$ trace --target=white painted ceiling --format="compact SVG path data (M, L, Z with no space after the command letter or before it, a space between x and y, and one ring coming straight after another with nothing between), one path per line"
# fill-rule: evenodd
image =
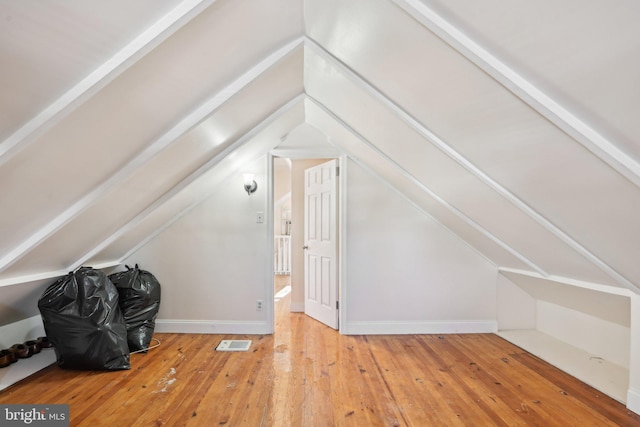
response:
M635 122L640 115L640 6L634 1L575 0L553 1L387 0L194 0L188 1L0 0L0 195L0 285L63 273L81 264L108 265L118 262L209 194L212 182L219 182L243 164L287 143L291 131L311 128L324 134L329 142L475 248L499 268L639 290L640 129Z

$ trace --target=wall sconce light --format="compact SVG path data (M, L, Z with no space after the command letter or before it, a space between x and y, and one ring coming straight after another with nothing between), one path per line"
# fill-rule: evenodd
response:
M246 194L250 195L257 190L257 184L255 180L254 179L254 175L252 174L245 174L243 175L244 185L244 190L248 193Z

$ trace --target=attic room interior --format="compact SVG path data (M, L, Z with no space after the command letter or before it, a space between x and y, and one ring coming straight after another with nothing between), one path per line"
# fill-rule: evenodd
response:
M84 265L110 274L136 264L153 273L162 285L162 300L155 324L157 334L277 336L274 279L274 235L282 231L281 203L290 193L290 293L286 311L318 319L341 337L493 334L539 358L640 414L640 143L640 26L640 4L629 0L506 1L432 0L150 0L97 2L82 0L0 0L0 195L0 348L45 334L37 300L52 283ZM0 369L0 402L10 387L57 360L52 352ZM311 219L331 226L329 256L309 274L313 251ZM322 179L331 174L330 196L320 195L322 215L309 214L307 180ZM250 174L257 187L253 193L243 188L243 175ZM323 296L316 301L309 293L317 285ZM287 176L285 190L277 177L284 168Z

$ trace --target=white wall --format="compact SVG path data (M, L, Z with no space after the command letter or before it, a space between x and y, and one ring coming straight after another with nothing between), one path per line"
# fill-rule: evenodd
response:
M136 263L156 276L162 285L162 297L157 329L164 330L223 333L267 333L272 325L267 303L264 311L256 311L256 299L267 300L267 290L273 285L272 266L267 264L267 221L261 224L256 223L256 215L258 211L266 213L267 190L266 177L266 160L265 157L228 178L210 198L176 222L124 262L131 265ZM242 175L246 172L255 173L259 189L249 197L243 189Z
M502 331L509 330L536 329L536 301L533 297L502 274L498 274L497 283L497 311L498 329Z
M346 301L348 314L342 330L346 333L489 332L496 329L496 268L467 245L410 205L403 199L353 163L348 162L347 251ZM267 262L267 224L256 224L255 213L266 209L265 159L250 167L257 176L259 191L250 197L243 192L241 174L233 175L204 203L180 219L125 262L151 271L161 281L163 294L157 327L162 330L226 333L266 333L271 325L270 313L255 311L255 299L266 299L272 282L271 267Z
M394 192L353 162L348 163L347 243L347 324L341 325L344 333L411 333L490 332L496 330L496 268L484 258L434 221L422 214Z

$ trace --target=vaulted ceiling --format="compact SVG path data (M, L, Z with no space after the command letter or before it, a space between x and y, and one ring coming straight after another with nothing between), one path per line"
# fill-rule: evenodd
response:
M504 271L576 280L639 292L640 129L636 124L640 113L640 4L632 1L579 0L555 1L385 0L152 0L100 2L96 0L0 0L0 142L0 231L0 285L59 275L86 262L96 266L116 264L209 194L213 186L245 164L278 147L295 129L314 128L340 151L396 189L408 201L445 226Z

